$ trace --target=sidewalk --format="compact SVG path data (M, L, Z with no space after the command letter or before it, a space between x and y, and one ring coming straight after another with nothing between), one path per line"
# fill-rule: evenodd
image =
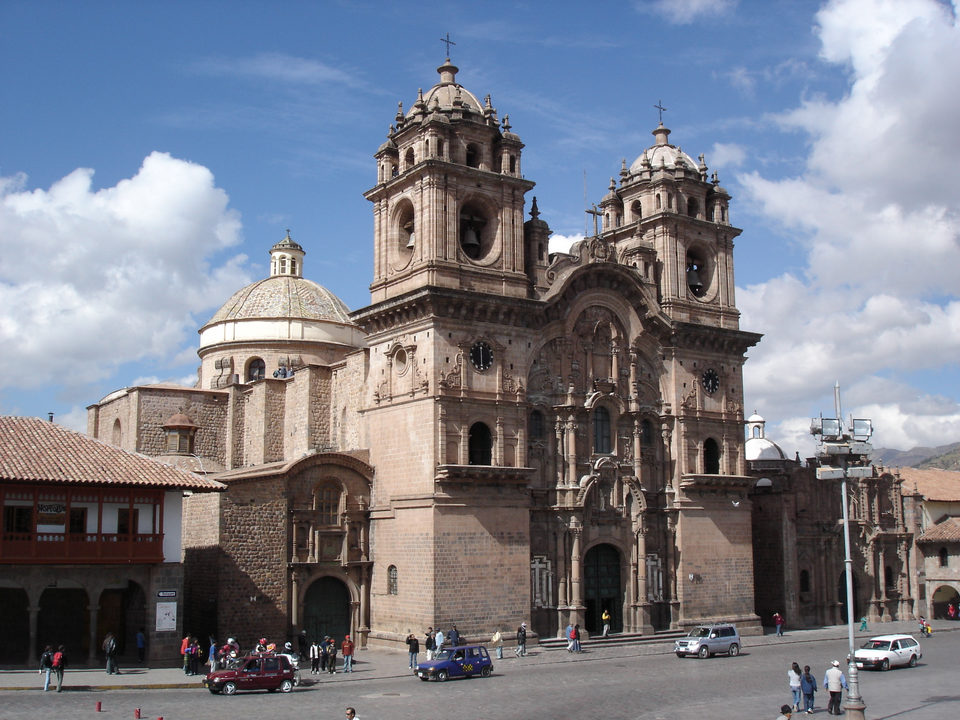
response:
M201 687L203 676L185 676L181 668L152 668L132 667L117 675L107 675L103 668L68 668L64 677L64 692L140 689L193 689ZM505 647L503 660L494 660L495 665L507 668L515 664L551 664L582 661L591 658L622 658L673 653L673 638L641 644L604 646L587 642L581 655L572 655L562 650L546 650L538 646L531 646L523 659L515 657L512 647ZM311 675L308 667L302 675L304 687L334 682L350 682L403 677L411 672L406 665L408 655L405 650L366 649L358 651L354 663L355 672L347 676L342 673ZM742 638L746 648L779 643L809 643L847 638L847 625L789 631L779 638L773 633ZM0 672L0 692L15 691L42 692L43 677L35 670L9 670ZM916 635L917 623L912 621L873 624L867 633L855 632L855 644L859 646L863 638L884 634L902 633ZM934 637L925 642L935 642L937 634L960 630L960 624L947 621L934 621ZM51 680L51 693L55 685L55 679Z

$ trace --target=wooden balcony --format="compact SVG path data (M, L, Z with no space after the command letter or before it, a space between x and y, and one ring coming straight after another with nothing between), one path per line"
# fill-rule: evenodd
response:
M25 533L7 532L0 535L0 563L63 564L123 564L158 563L163 562L163 534L63 533Z

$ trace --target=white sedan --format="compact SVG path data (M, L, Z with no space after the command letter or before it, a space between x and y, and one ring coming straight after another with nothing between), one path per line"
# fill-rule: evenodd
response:
M895 666L904 666L915 667L918 661L922 656L922 649L916 639L909 635L884 635L872 638L864 643L855 653L855 659L858 668L871 668L885 670Z

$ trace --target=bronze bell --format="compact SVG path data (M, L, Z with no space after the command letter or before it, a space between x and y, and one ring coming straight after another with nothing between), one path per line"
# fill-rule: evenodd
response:
M475 229L472 224L467 224L463 235L462 246L465 253L471 257L477 257L480 252L480 243Z
M702 296L705 289L698 272L698 267L696 263L689 263L686 273L686 278L688 286L693 294L698 297Z

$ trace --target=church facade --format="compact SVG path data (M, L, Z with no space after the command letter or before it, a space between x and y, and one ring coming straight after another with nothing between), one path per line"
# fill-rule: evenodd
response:
M353 634L362 643L401 643L408 633L455 623L467 638L486 638L496 627L511 631L525 620L538 635L555 636L569 623L598 631L602 611L610 610L614 631L649 633L710 619L736 621L745 635L757 631L750 493L756 483L745 460L742 373L747 351L761 336L741 330L734 297L733 244L740 231L729 222L730 197L704 163L676 148L662 124L653 131L654 142L620 172L596 207L594 233L563 253L548 253L549 230L522 172L522 141L486 96L481 100L455 80L458 69L448 60L438 68L439 82L396 113L388 138L375 153L377 184L364 194L373 206L374 262L370 305L352 312L325 288L303 277L306 250L288 235L271 248L271 276L236 292L200 331L200 367L195 388L159 385L123 389L89 407L89 434L210 476L227 486L226 492L187 498L184 504L186 631L241 638Z

